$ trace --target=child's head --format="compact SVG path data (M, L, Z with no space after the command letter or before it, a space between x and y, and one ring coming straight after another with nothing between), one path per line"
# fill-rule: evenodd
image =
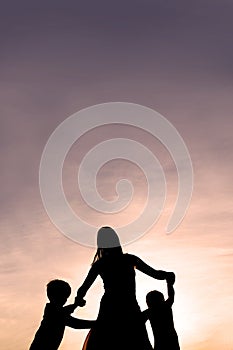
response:
M146 302L148 307L155 307L164 302L164 295L160 292L156 290L152 290L154 291L150 291L146 296Z
M47 295L50 302L60 305L64 305L66 302L71 293L71 288L69 284L62 280L57 279L50 281L47 285Z

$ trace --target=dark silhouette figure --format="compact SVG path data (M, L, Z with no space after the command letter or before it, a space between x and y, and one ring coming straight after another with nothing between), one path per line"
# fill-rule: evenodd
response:
M82 300L98 275L102 278L105 291L100 303L99 312L95 326L89 331L82 350L127 350L131 349L138 350L145 350L152 349L151 345L149 341L143 316L136 299L135 288L135 268L152 277L161 280L171 277L171 273L162 271L158 271L149 266L138 257L134 255L123 253L118 236L112 228L108 227L103 227L98 231L97 240L98 247L92 265L84 282L77 292L77 300Z
M74 312L74 311L77 306L84 306L85 302L83 301L79 303L77 302L71 305L63 306L66 302L71 293L71 288L69 284L65 281L56 279L51 281L47 284L47 295L50 302L46 304L43 319L39 328L36 333L33 341L31 345L29 350L57 350L62 340L64 334L65 326L67 326L78 329L89 329L94 325L95 321L84 320L75 318L69 315Z
M167 280L168 296L167 300L164 299L164 295L160 292L156 290L149 292L146 297L146 301L148 306L147 310L143 311L145 322L149 319L153 333L154 339L154 349L159 350L179 350L180 348L177 334L174 325L172 307L174 300L174 290L173 285L175 281L175 276L174 274Z

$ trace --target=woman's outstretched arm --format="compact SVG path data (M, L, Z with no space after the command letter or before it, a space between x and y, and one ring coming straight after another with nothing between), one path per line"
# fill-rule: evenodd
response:
M83 299L86 294L88 290L91 286L97 277L99 273L99 268L98 270L97 264L94 264L89 271L89 272L83 283L79 289L78 289L76 298L76 302L78 302L78 300Z
M135 268L153 278L160 280L169 279L170 274L173 274L173 272L168 272L160 270L156 270L147 264L139 258L135 256Z

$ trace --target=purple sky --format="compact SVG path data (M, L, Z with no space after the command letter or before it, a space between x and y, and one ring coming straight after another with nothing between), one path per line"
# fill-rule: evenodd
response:
M233 167L232 162L233 98L233 47L232 43L233 23L232 18L233 4L230 0L162 1L137 0L111 1L36 1L6 1L1 5L0 18L1 47L0 62L1 71L0 92L1 127L0 131L1 153L1 267L0 278L2 286L0 332L1 342L6 350L22 350L27 347L40 319L45 298L43 286L49 278L59 276L69 280L74 288L81 282L91 261L93 251L74 244L58 233L47 217L41 202L38 183L39 162L46 141L55 128L69 116L83 108L104 102L117 101L131 102L151 107L166 117L177 129L182 136L190 152L194 167L195 184L192 203L185 221L168 243L164 237L157 237L156 249L161 260L154 258L151 249L151 236L128 248L162 268L176 267L187 283L180 281L180 306L190 284L194 290L192 298L200 299L202 293L196 289L188 273L190 268L197 279L204 265L201 282L206 306L204 325L206 333L201 333L202 344L197 345L198 332L192 338L194 345L184 342L188 350L213 348L213 338L217 328L216 349L232 346L233 340L225 341L223 316L219 307L212 310L211 300L224 297L226 301L225 309L232 309L232 274L230 270L233 255L232 220L232 185ZM68 271L69 259L76 260L76 254L81 263L76 271ZM62 349L67 350L75 340L73 333L69 333ZM175 192L174 176L175 168L169 172L172 193ZM203 308L199 303L196 310L188 309L193 312L193 324L199 320L198 307ZM210 298L211 291L205 285L214 286L216 282L219 290ZM13 342L11 334L12 327L18 327L19 333ZM152 147L152 140L142 135L140 139ZM71 156L66 165L72 170L74 160ZM166 248L174 253L167 263ZM190 259L187 269L183 268L184 259L188 260L187 251ZM226 311L225 323L229 323L232 318ZM84 149L95 139L91 136L86 142ZM38 301L39 306L32 311L34 303ZM88 310L87 317L96 317ZM72 189L68 186L66 190L72 194ZM180 327L185 323L180 320Z

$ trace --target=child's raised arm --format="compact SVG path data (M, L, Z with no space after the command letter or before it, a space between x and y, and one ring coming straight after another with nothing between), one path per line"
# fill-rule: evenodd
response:
M171 274L170 277L166 280L167 282L167 287L168 295L168 299L166 300L166 304L169 304L167 305L172 306L174 302L174 298L175 294L174 287L173 287L175 280L175 275L173 272L173 277Z
M68 305L63 307L64 313L67 315L69 315L73 313L74 311L78 306L81 307L85 306L86 302L84 299L79 299L74 301L76 302L72 304L70 304Z

